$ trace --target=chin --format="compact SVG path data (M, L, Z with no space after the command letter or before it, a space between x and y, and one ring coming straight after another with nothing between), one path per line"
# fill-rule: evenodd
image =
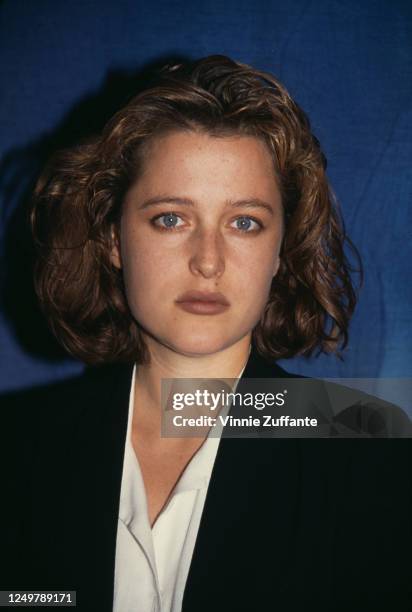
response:
M174 325L163 326L160 328L143 328L153 341L168 348L178 354L191 357L197 357L211 355L218 353L234 345L239 342L249 333L252 327L244 324L249 322L244 321L242 325L232 325L227 321L223 324L216 325L216 321L202 321L201 324L184 325L176 324L176 320Z
M201 333L188 335L186 337L182 336L177 338L169 339L168 346L178 353L183 355L197 357L216 354L229 348L244 340L251 330L249 328L244 330L236 330L237 333L227 334L222 332L214 334Z
M200 334L198 335L191 335L182 340L182 338L176 339L165 339L164 344L177 353L182 355L196 357L210 355L221 351L230 346L240 339L236 338L223 338L222 335L214 338L209 335Z
M232 344L230 341L226 343L221 339L214 341L207 339L197 342L190 338L190 341L182 342L176 342L172 349L183 355L196 357L209 355L217 353L223 350Z

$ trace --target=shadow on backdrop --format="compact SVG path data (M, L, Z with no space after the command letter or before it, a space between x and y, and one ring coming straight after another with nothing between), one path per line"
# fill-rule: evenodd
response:
M146 64L136 72L118 70L109 72L101 89L77 102L56 128L27 146L15 149L6 154L0 165L0 192L5 205L3 215L2 257L5 265L0 278L2 296L0 306L18 342L24 351L36 357L53 362L67 359L68 354L58 343L48 326L45 318L40 309L33 285L33 268L35 255L29 222L31 195L37 179L48 159L58 150L69 147L100 132L110 117L133 97L149 85L155 72L166 63L188 61L188 57L171 53Z

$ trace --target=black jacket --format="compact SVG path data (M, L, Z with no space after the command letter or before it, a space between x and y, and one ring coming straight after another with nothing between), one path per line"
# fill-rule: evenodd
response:
M308 610L377 610L404 612L412 610L411 541L411 439L237 439L223 438L218 450L183 599L183 612L255 610L281 612ZM77 610L105 612L112 611L116 534L132 365L119 365L88 369L83 376L40 389L35 389L2 398L1 408L2 450L1 470L2 514L0 526L1 546L0 590L77 590ZM242 378L290 377L280 366L267 363L253 349Z

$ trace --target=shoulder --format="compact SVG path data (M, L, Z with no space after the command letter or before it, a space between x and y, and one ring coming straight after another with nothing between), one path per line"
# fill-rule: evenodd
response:
M265 392L280 391L285 394L284 414L295 417L315 417L322 426L316 436L313 431L308 433L307 437L339 437L412 438L412 425L410 417L403 409L396 405L345 384L339 384L325 380L307 377L292 373L279 365L266 359L253 348L243 376L241 389L250 391L254 389ZM304 438L306 432L301 432Z
M331 382L326 380L298 376L288 373L293 380L288 383L300 390L300 396L318 406L324 415L329 415L332 436L355 437L392 438L412 438L412 423L409 414L399 406L348 384Z
M106 366L87 368L81 375L46 385L0 395L0 426L6 434L6 444L7 452L21 452L24 447L32 448L44 444L57 446L72 436L79 423L92 422L110 407L110 398L116 395L128 395L133 364L112 364Z
M30 412L36 409L43 411L60 409L74 408L76 401L83 397L85 401L96 399L99 395L103 395L127 376L131 376L133 364L109 364L102 366L88 367L80 375L42 385L4 393L0 395L0 401L2 416L6 413L8 408L16 408Z

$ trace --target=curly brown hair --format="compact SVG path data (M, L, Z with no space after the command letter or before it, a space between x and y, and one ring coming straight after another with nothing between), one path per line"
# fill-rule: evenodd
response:
M273 280L269 298L261 319L253 331L253 340L259 352L268 358L284 358L301 354L309 356L316 349L320 352L338 352L347 345L349 323L356 301L356 293L350 274L353 270L344 252L345 240L353 250L361 268L359 255L347 235L325 173L326 161L306 115L289 95L284 86L271 75L221 55L213 55L194 62L164 65L149 86L137 95L109 121L99 136L55 155L39 179L35 189L31 221L39 256L35 268L35 287L43 310L57 338L71 354L87 363L101 363L113 361L146 361L148 357L141 331L128 306L121 272L112 263L113 227L118 227L124 195L138 178L147 146L152 139L170 130L202 130L211 135L250 135L264 140L272 156L284 208L285 231L278 273Z

